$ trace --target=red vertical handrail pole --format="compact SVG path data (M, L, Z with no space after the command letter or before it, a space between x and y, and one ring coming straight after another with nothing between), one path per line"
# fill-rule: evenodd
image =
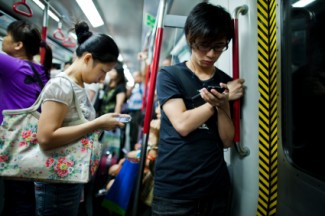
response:
M158 69L159 60L161 45L162 44L163 28L158 27L157 32L157 34L155 42L155 46L154 50L153 61L151 65L151 70L149 83L149 87L147 101L144 123L144 134L149 133L151 117L152 113L154 98L156 81Z
M48 17L49 5L48 1L45 1L45 7L43 13L43 22L41 34L42 42L45 45L46 40L47 36L48 21ZM40 51L40 63L43 64L44 64L44 61L46 49L45 47L41 46Z
M239 78L239 53L238 34L238 19L236 15L235 18L233 20L234 29L233 48L233 78L234 80ZM235 100L233 103L233 121L235 130L234 141L235 142L239 142L240 140L240 100Z
M151 74L151 67L149 63L146 67L145 79L144 86L144 90L142 100L142 104L141 111L142 113L145 112L147 104L148 89L149 85L149 81ZM141 138L142 141L143 139L142 140L143 134L143 128L141 128L141 136L138 138ZM140 87L141 89L141 86Z
M240 74L239 67L239 37L238 22L238 18L239 14L246 14L248 10L248 6L246 5L242 5L244 6L237 7L235 11L235 15L233 21L234 28L233 49L233 78L234 80L239 78L239 72ZM240 103L240 99L238 99L234 101L233 106L233 120L234 124L235 132L234 138L235 146L240 156L245 156L249 155L249 150L248 148L243 146L240 142L240 112L241 108Z
M145 111L145 109L147 105L148 88L149 85L148 85L151 73L151 66L149 63L146 67L145 79L144 86L144 90L142 100L142 106L141 110L144 111Z
M155 90L156 84L157 73L159 61L162 42L164 26L163 23L165 13L166 5L166 0L161 0L158 9L157 17L156 23L157 21L157 31L155 41L154 51L153 56L153 60L151 65L150 86L149 84L148 98L145 115L143 132L143 136L141 148L140 163L138 177L136 183L134 202L132 208L133 216L138 216L138 208L142 185L143 172L144 170L146 159L146 152L148 140L150 125L151 118L152 114Z

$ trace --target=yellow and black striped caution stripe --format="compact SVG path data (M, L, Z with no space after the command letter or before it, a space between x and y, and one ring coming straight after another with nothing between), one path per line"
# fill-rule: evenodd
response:
M278 145L277 99L277 75L276 52L276 0L257 0L258 32L258 80L260 97L259 100L259 191L257 211L257 216L270 216L276 214L277 201L277 197L278 153L277 151Z

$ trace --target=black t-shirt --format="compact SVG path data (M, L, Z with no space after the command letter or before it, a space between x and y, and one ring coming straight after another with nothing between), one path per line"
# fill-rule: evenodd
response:
M109 89L104 89L105 91L103 98L100 103L99 108L99 115L105 115L103 114L114 112L116 104L116 97L118 93L125 92L126 94L126 88L124 84L120 84L113 88Z
M163 110L161 110L161 120L160 137L158 145L158 156L156 162L154 195L159 197L177 199L195 199L210 195L219 190L226 190L229 186L229 177L223 153L223 147L218 132L216 123L217 119L217 115L212 116L205 124L206 127L200 127L183 138L173 127ZM219 69L209 80L201 81L186 66L184 62L173 66L170 66L168 70L162 69L159 71L157 79L157 95L161 106L170 99L175 98L182 98L187 108L192 109L194 104L199 104L192 102L185 96L181 81L173 74L172 67L178 67L187 77L188 82L192 82L186 84L197 90L210 85L219 85L220 82L226 83L232 79Z

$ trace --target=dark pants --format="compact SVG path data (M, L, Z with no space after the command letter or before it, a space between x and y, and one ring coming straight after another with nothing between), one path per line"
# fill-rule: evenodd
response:
M83 188L83 184L58 184L35 182L36 205L37 215L40 216L77 216L82 192Z
M34 216L35 214L35 201L34 182L24 181L4 180L4 187L5 191L4 196L4 208L2 213L1 216Z
M134 145L139 142L139 128L141 127L142 123L142 111L140 110L133 110L129 112L129 114L132 118L131 122L130 123L130 141L131 149L134 149Z
M167 199L159 197L154 197L152 205L152 216L227 216L227 205L229 201L228 196L229 192L223 192L210 197L194 200L189 200Z

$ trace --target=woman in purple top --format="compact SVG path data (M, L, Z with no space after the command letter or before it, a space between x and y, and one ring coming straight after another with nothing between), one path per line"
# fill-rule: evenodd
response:
M24 21L14 21L7 27L7 34L4 38L2 46L4 53L0 53L0 124L3 120L2 111L6 109L18 109L30 107L34 103L42 89L49 79L49 74L52 62L52 53L51 48L42 42L40 31L34 26ZM4 180L5 196L4 209L1 216L11 215L12 216L17 215L21 216L30 215L35 215L35 203L34 182ZM41 46L45 48L46 52L44 60L44 65L40 65L32 61L34 56L39 54ZM40 80L37 79L33 71L32 66L39 75Z

